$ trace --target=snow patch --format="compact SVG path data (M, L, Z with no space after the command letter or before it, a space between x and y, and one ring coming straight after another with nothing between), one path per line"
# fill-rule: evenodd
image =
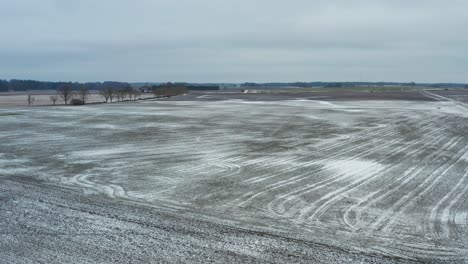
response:
M334 159L332 160L325 160L324 168L328 171L330 171L335 174L340 174L352 176L362 176L363 173L368 174L372 174L384 170L385 166L377 162L368 160L356 159Z
M84 158L100 156L114 155L126 153L130 152L135 148L129 147L108 148L106 148L101 147L96 149L86 150L74 151L70 153L70 156L74 158Z

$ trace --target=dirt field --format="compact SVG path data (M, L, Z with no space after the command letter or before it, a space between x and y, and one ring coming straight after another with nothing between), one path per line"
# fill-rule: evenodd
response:
M0 109L0 180L6 182L39 180L49 185L66 187L81 191L84 199L103 193L113 201L171 212L179 217L271 235L279 241L285 238L312 243L310 250L317 250L314 245L325 245L330 258L327 262L346 262L345 258L336 257L336 249L360 253L363 262L412 259L437 262L468 262L468 124L468 109L451 101L435 101L418 93L417 100L340 100L336 98L306 97L301 99L256 95L214 94L194 94L165 101L143 101L131 103L70 107L6 108ZM16 219L41 230L26 213L6 220ZM295 252L305 263L307 254L301 249ZM9 183L3 192L14 192L15 184ZM234 253L245 252L241 242ZM16 201L28 201L23 194ZM22 239L10 234L9 240ZM376 261L368 256L381 256ZM0 255L6 255L4 245Z
M468 89L460 89L458 90L432 90L429 92L442 96L447 97L451 99L463 102L468 102Z
M422 91L414 91L400 92L396 91L386 92L349 91L321 91L321 89L317 89L312 92L307 91L293 92L287 92L275 90L261 90L245 93L241 93L240 91L232 92L225 92L221 91L217 92L192 92L184 97L175 97L170 100L191 100L206 101L227 100L231 100L235 99L253 101L267 101L290 100L302 100L306 99L311 100L341 101L358 100L397 100L420 101L433 101L434 99L426 95Z

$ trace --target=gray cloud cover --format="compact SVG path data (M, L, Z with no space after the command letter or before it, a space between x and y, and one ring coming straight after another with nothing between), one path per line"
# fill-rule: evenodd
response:
M404 1L362 0L352 1L258 0L254 1L186 0L171 1L149 0L79 0L0 0L0 79L14 78L48 80L92 81L99 80L144 81L240 82L247 81L351 81L362 80L377 81L468 82L468 33L468 1Z

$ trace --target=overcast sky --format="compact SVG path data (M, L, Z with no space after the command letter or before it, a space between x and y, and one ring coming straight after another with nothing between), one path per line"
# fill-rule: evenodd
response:
M13 78L62 81L188 81L192 82L297 81L360 81L468 82L468 0L448 0L444 1L370 0L315 1L311 0L166 0L0 0L0 80Z

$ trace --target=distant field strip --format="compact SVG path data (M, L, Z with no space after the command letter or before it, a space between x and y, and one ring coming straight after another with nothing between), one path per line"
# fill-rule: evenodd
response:
M445 100L453 102L464 107L468 108L468 104L465 103L461 101L457 100L444 96L431 92L427 91L423 91L423 93L427 95L429 97L436 100L441 101L441 100L443 101ZM468 93L466 93L465 96L468 95Z
M91 193L101 193L114 197L182 211L215 221L224 221L237 226L275 231L287 236L358 250L398 256L447 260L467 260L468 249L468 110L458 102L427 92L429 97L441 100L437 102L382 101L338 101L290 100L269 102L233 100L206 102L191 101L169 102L152 102L72 108L55 108L19 109L20 115L4 115L0 120L0 176L32 176Z

